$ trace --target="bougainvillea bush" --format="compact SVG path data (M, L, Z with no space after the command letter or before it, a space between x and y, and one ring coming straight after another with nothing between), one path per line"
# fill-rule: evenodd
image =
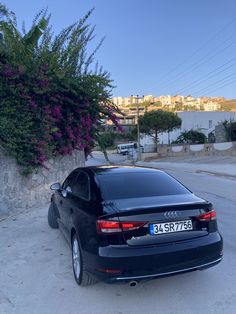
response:
M111 81L107 72L93 65L94 55L101 43L87 56L87 46L94 36L94 29L85 23L93 11L90 11L83 19L65 29L57 36L52 36L52 29L49 25L50 17L46 10L42 10L36 17L28 33L24 29L22 35L18 30L15 15L0 4L0 29L1 33L0 42L0 146L9 154L14 156L26 174L41 166L45 167L45 161L53 156L71 154L74 149L84 150L86 154L90 152L99 134L99 128L103 120L109 118L117 125L116 117L113 112L115 108L110 102Z

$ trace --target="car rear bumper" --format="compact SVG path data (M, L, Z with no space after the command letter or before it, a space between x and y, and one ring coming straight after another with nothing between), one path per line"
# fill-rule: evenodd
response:
M148 247L113 246L100 247L98 250L98 255L95 255L87 253L85 254L86 262L89 271L100 280L112 283L113 282L118 282L136 280L143 280L152 279L164 276L168 276L180 273L203 269L211 267L220 262L222 258L223 242L222 238L217 231L206 236L196 239L163 245ZM116 270L121 272L114 275L108 272Z
M113 281L121 282L122 281L129 281L134 280L138 281L143 280L154 279L160 277L169 276L187 272L206 269L216 265L222 260L222 256L221 258L211 262L188 268L185 268L173 271L166 272L148 275L139 276L125 277L118 277L110 279L111 283Z

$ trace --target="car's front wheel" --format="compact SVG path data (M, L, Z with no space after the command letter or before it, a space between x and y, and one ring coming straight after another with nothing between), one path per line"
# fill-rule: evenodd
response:
M57 216L56 216L53 202L51 202L51 203L48 210L48 223L50 227L54 229L58 228L58 225Z
M95 283L96 283L97 280L89 273L84 269L84 262L78 238L76 234L75 233L72 239L72 264L74 276L76 281L78 285L85 286L91 285Z

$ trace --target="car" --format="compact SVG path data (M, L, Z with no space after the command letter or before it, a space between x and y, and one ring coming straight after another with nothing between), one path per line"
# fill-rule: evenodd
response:
M219 263L223 256L223 241L217 227L216 212L211 203L195 195L177 180L165 172L157 169L131 166L92 166L90 167L78 168L71 172L62 185L58 183L51 184L51 188L54 192L48 212L48 223L53 228L60 228L71 248L72 256L72 266L75 279L78 285L85 286L100 281L110 283L127 282L134 287L139 281L152 279L197 270L203 270Z
M118 144L117 147L117 154L128 155L128 154L132 154L134 150L137 150L138 148L138 144L136 143L125 143L121 144ZM143 153L144 153L144 148L141 144L140 146L140 152Z

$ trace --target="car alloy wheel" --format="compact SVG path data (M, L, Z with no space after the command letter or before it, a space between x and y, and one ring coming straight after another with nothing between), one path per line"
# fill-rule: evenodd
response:
M80 278L81 268L81 255L78 241L76 236L73 237L72 250L72 257L74 273L77 280L78 282Z

